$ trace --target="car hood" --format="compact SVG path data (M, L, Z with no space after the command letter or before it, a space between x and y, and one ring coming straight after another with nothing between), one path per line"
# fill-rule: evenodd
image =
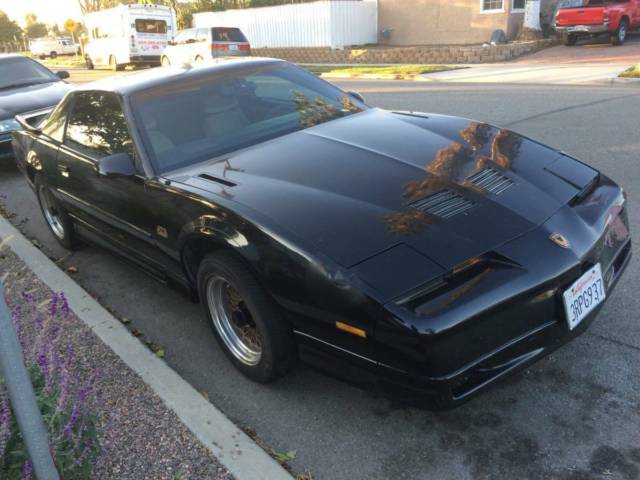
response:
M51 82L12 89L0 90L0 120L11 118L18 114L51 106L55 106L72 87L68 84L62 81Z
M175 181L184 182L219 194L265 215L317 248L343 266L350 267L398 244L404 244L446 269L490 250L533 229L541 224L578 193L588 174L571 182L562 177L567 161L596 172L559 152L507 130L459 118L434 115L418 115L373 109L284 136L234 154L222 161L199 164L170 176ZM424 199L444 191L455 194L471 207L447 219L423 209ZM497 195L470 183L468 179L489 167L509 180L509 188Z

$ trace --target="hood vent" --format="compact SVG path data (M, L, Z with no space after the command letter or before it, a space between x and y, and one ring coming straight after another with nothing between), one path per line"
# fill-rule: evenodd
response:
M429 214L445 219L450 218L465 212L474 206L474 202L465 198L461 195L450 190L444 190L413 202L408 206L421 210Z
M228 187L235 187L237 184L228 180L217 177L205 173L199 174L198 177L206 180L218 183L224 185Z
M481 189L497 196L509 189L515 183L498 170L488 167L473 175L467 178L467 182Z

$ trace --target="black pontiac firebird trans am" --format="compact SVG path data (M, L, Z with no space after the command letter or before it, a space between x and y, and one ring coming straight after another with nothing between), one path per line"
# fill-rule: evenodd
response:
M23 128L12 136L19 167L34 190L52 234L68 249L78 237L114 250L158 278L185 286L203 305L218 342L238 369L255 381L268 382L286 373L298 358L329 373L362 385L375 386L385 394L433 408L454 407L504 376L520 370L583 332L593 321L630 260L631 248L625 194L617 184L596 170L560 152L508 130L455 117L369 108L357 93L346 93L286 61L249 59L149 71L96 83L69 93L45 120L32 124L27 116L17 117Z

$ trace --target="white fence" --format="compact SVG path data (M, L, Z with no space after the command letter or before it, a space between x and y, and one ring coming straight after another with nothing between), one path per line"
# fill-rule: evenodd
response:
M359 45L377 42L377 0L333 0L280 6L198 13L194 14L193 27L211 27L220 26L241 28L253 48L280 47L323 47L342 48L346 46Z

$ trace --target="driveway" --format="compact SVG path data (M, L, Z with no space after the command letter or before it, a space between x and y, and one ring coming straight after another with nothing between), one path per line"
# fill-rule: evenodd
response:
M640 478L640 321L640 299L634 287L640 282L640 268L636 258L590 331L527 370L454 411L434 413L398 405L322 375L302 365L289 377L269 386L253 384L236 371L218 348L199 306L99 247L84 246L72 254L58 247L46 229L33 196L11 164L0 169L0 187L7 210L16 214L12 220L64 268L74 266L79 270L72 276L112 311L131 320L133 327L166 350L166 361L238 425L252 429L267 445L281 452L297 450L292 466L298 473L309 469L316 480L457 479L491 479L634 480ZM444 85L398 82L351 82L342 82L343 88L362 92L372 105L403 110L420 110L461 115L500 124L549 143L591 163L622 183L629 194L629 209L633 236L640 238L640 181L638 123L640 90L630 87L531 87L491 85Z
M447 83L501 83L571 85L602 83L609 82L630 66L640 63L640 34L630 35L624 46L613 47L603 38L583 40L574 47L556 46L522 57L515 61L496 64L470 65L470 69L435 73L422 76L428 81Z

